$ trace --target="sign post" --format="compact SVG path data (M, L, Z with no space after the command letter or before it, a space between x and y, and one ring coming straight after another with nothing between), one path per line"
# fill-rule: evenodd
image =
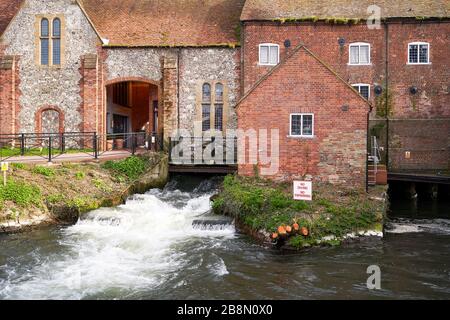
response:
M0 165L1 172L3 172L3 185L6 186L7 176L7 172L9 169L9 163L7 162L1 162Z
M294 181L293 195L295 200L312 201L312 182L310 181Z

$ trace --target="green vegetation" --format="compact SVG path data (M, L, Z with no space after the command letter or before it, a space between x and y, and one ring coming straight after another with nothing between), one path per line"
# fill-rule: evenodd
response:
M80 196L69 200L66 204L69 208L75 209L78 213L83 213L97 209L100 207L100 203L98 200L88 196Z
M48 148L34 148L32 149L26 149L24 153L24 156L44 156L44 157L48 156L49 150ZM0 148L0 156L3 157L8 157L21 156L21 152L20 148L15 148L2 147L4 148ZM65 152L66 154L85 153L92 153L94 149L66 149ZM55 155L61 154L61 150L57 148L52 148L52 154Z
M6 186L0 185L0 208L4 208L3 207L5 201L10 201L16 204L21 207L33 205L39 206L41 202L42 198L41 191L37 186L23 182L17 182L13 180L9 180Z
M324 21L325 23L334 24L356 24L360 23L363 19L353 18L344 18L336 17L320 18L316 16L309 16L305 17L301 17L299 18L291 17L273 19L274 22L279 22L282 24L292 22L290 23L303 22L313 22L315 23L319 21Z
M46 201L51 204L55 204L63 202L65 200L65 196L63 194L57 193L59 194L52 194L46 197Z
M104 192L111 192L112 190L112 188L106 184L103 180L99 179L93 179L92 182L96 188Z
M86 176L84 172L80 171L75 173L75 177L77 180L81 180L85 178L85 176Z
M32 223L71 223L78 218L80 214L102 207L120 205L129 193L138 191L155 186L158 182L151 175L143 177L150 166L156 165L163 155L155 155L151 154L146 157L137 157L116 161L110 161L103 165L96 163L65 163L60 165L56 164L50 167L44 165L20 164L12 163L6 186L0 185L0 222L6 222L13 221L23 223L28 220ZM136 181L140 177L144 178Z
M134 156L118 161L108 161L103 164L102 167L111 171L117 174L127 177L128 179L135 180L149 168L150 162L148 158L139 156Z
M384 86L383 91L383 93L375 98L375 101L376 115L383 118L390 117L394 115L393 111L394 109L394 100L393 91L390 89L386 89Z
M319 240L323 244L335 245L339 244L339 239L349 233L365 230L372 229L382 220L382 213L378 204L370 201L365 193L351 190L334 190L334 186L315 186L316 190L313 202L296 201L292 199L292 191L288 184L276 184L272 182L256 178L245 178L234 176L227 176L224 181L222 191L214 201L213 208L216 213L223 213L230 214L238 218L243 223L254 230L263 230L271 233L276 232L278 227L298 223L300 227L306 227L309 231L309 237L299 235L289 238L289 244L297 248L317 244ZM322 241L323 237L333 236L336 238L326 241Z
M9 166L11 166L11 168L18 170L22 170L26 169L26 165L21 163L13 163Z
M53 177L55 174L55 170L52 168L40 166L35 166L33 170L33 173L42 175L48 177Z

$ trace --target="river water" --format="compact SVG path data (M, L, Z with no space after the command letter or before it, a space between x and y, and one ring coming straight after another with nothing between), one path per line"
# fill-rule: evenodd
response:
M450 299L450 204L424 204L421 209L407 201L393 204L388 225L389 231L382 240L366 241L335 248L315 248L299 254L283 255L274 250L263 248L246 236L237 232L233 226L206 228L193 227L192 222L210 211L210 198L217 184L217 180L203 180L192 178L174 179L164 190L151 190L147 194L134 196L124 205L114 209L101 209L88 214L73 227L51 227L27 233L11 235L0 235L0 299L395 299ZM381 290L367 290L367 267L371 265L378 265L381 269ZM415 219L408 218L413 210Z

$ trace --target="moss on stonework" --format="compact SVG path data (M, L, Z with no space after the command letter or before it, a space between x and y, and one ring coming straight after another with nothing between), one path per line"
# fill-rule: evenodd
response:
M367 194L363 191L349 189L326 184L316 184L312 202L298 201L292 199L292 185L285 183L278 184L271 181L255 178L245 178L232 175L225 178L221 192L213 201L214 213L232 215L251 230L267 233L276 233L279 226L291 226L295 223L310 230L308 236L299 235L293 236L287 241L289 245L298 248L320 244L337 245L344 236L350 233L369 230L377 230L381 228L384 206L379 201L371 200Z
M355 18L344 18L336 17L320 18L316 16L309 16L305 17L302 17L298 18L292 17L280 18L272 19L272 21L281 23L282 24L291 22L295 23L296 22L314 22L322 21L326 23L333 24L356 24L360 23L363 19Z
M376 115L383 118L390 117L394 115L394 94L392 90L390 89L387 90L385 86L383 89L383 93L375 98L375 101Z

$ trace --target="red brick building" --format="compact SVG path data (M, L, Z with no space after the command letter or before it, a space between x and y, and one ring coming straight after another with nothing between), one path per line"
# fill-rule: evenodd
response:
M279 168L270 177L280 180L302 179L309 175L316 181L336 183L347 183L362 189L365 185L367 155L366 151L367 123L370 108L369 103L344 80L305 46L297 45L283 60L252 87L237 105L238 127L244 130L279 130ZM238 172L243 175L251 175L255 173L252 164L241 164ZM272 150L270 144L267 150Z
M450 105L450 70L449 66L450 22L449 3L445 0L377 1L377 8L368 0L303 1L293 0L175 0L171 1L109 0L0 0L0 135L36 132L96 132L100 135L138 131L157 132L167 139L178 129L205 132L226 132L239 126L243 128L273 124L282 134L280 142L281 162L277 178L292 178L310 174L321 180L363 183L368 136L377 136L390 170L449 170ZM314 138L287 138L288 131L302 131L302 122L314 126ZM367 131L367 105L348 84L368 100L373 109ZM250 165L241 165L241 174L251 174ZM315 72L306 72L302 62Z
M448 54L450 39L449 2L445 1L383 1L375 3L380 7L379 28L368 27L367 21L371 16L371 1L352 2L343 0L335 1L319 1L304 3L297 1L281 0L271 1L249 0L245 4L241 18L243 34L242 49L242 87L244 92L250 88L278 61L282 61L299 43L303 43L373 104L374 109L371 115L371 126L370 135L378 135L378 142L383 146L390 170L448 170L450 155L449 139L450 135L450 58ZM271 63L260 63L260 53L267 48L274 51L276 56Z

